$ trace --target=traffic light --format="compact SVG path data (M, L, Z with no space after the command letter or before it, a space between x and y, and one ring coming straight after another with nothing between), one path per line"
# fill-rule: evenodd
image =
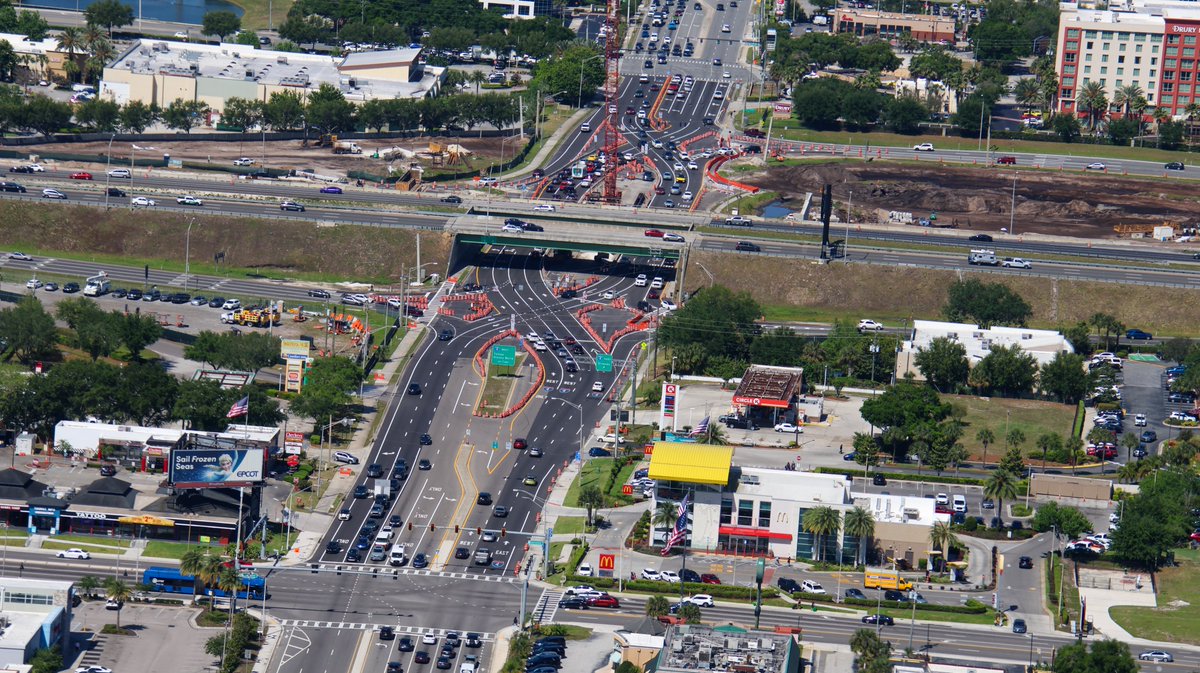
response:
M456 534L460 533L460 526L456 524L454 528L454 530Z
M430 530L430 532L435 532L436 528L435 524L431 523L429 528Z
M502 538L506 536L506 527L502 527L500 533Z
M482 535L482 529L481 527L477 527L476 531L477 535Z
M410 520L407 525L407 529L410 531L413 530L413 524Z

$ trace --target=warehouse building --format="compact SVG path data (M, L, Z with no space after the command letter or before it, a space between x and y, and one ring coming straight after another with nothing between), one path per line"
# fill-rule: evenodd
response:
M105 68L99 95L123 104L135 100L164 107L177 100L206 102L213 112L219 114L230 97L266 101L276 92L295 92L305 97L326 83L340 90L348 101L358 103L378 99L418 99L437 95L446 68L427 66L420 62L420 49L399 49L369 52L356 52L341 56L260 50L250 46L235 44L207 45L164 40L142 39L134 41L130 47Z

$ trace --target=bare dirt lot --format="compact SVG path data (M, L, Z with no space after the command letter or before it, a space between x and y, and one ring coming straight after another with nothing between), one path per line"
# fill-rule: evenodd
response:
M307 146L299 140L261 142L252 133L239 137L234 134L222 134L220 143L210 134L197 133L192 139L141 144L143 148L136 157L139 161L168 154L174 159L229 165L237 158L250 157L261 163L265 155L267 167L296 169L331 175L342 175L352 170L382 175L386 174L388 162L371 156L378 152L396 147L415 152L428 152L431 143L445 145L455 143L470 151L472 155L453 165L464 170L485 166L502 153L510 158L521 147L518 139L424 137L354 140L364 151L360 155L336 155L327 147L316 147L315 135ZM108 152L109 143L105 141L72 144L52 143L22 146L22 150L34 156L47 151L102 156ZM128 162L130 150L127 142L113 145L113 164ZM416 159L424 168L441 170L431 158L424 157ZM397 168L408 166L407 160L398 160Z
M887 222L888 211L908 211L917 219L936 213L939 224L957 222L960 228L994 232L1009 226L1012 209L1013 170L944 166L933 162L911 163L829 161L781 167L737 178L789 198L802 198L806 192L819 193L824 184L832 184L839 197L852 189L855 220ZM1192 226L1197 222L1196 205L1200 195L1192 182L1030 170L1019 170L1016 191L1016 221L1018 231L1091 238L1116 238L1115 224L1156 224L1169 220Z

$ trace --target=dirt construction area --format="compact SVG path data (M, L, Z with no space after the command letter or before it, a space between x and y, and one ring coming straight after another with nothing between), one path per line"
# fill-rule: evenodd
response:
M863 222L887 222L890 211L911 212L915 221L936 212L938 225L957 223L959 228L991 232L1010 226L1014 170L990 168L945 166L932 162L863 162L831 161L781 167L737 178L747 183L779 193L783 198L798 204L808 192L819 195L824 184L831 184L838 199L853 191L853 220ZM1195 227L1200 193L1191 181L1149 179L1033 170L1017 170L1015 215L1018 232L1094 238L1116 238L1116 224L1161 224L1164 220Z

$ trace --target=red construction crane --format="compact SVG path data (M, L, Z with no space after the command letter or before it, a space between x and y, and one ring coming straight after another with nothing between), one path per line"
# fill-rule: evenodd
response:
M623 139L619 129L619 95L620 85L619 63L620 59L619 30L620 17L618 0L607 0L606 13L605 65L606 73L604 91L607 114L604 124L603 147L607 160L604 178L603 201L612 204L620 204L620 193L617 188L617 162Z

